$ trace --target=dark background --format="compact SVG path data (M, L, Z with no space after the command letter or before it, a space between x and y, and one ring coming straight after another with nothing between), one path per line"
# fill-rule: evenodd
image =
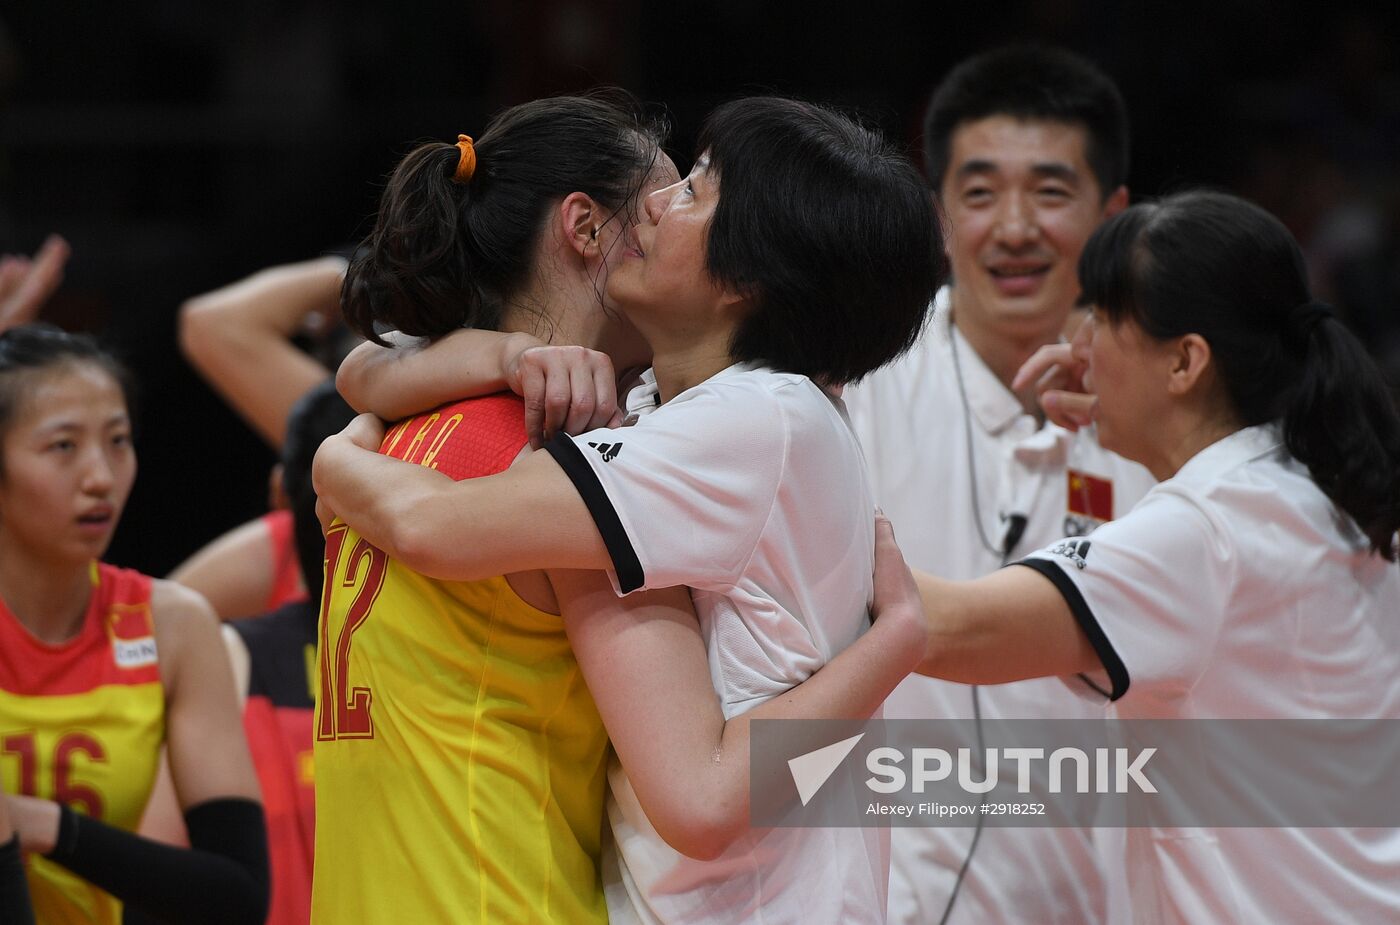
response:
M1245 0L1160 5L1088 0L951 4L874 0L838 5L729 0L678 4L624 0L329 2L325 0L125 0L115 3L27 0L0 9L0 252L32 252L50 230L65 235L74 248L64 285L44 313L50 321L103 334L131 363L142 385L141 476L109 559L160 575L213 535L263 511L271 452L207 390L177 354L173 321L182 300L271 264L303 259L350 243L367 230L382 177L415 141L479 132L491 112L540 95L616 83L667 107L675 126L672 146L683 171L700 118L714 103L749 92L778 91L855 108L916 150L923 104L933 86L958 58L1006 40L1031 38L1062 43L1094 59L1120 82L1132 114L1134 197L1206 182L1250 196L1283 218L1306 247L1318 291L1333 301L1393 372L1400 369L1400 4L1290 4Z

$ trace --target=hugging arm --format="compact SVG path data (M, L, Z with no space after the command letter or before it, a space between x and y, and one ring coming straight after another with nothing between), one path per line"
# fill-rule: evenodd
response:
M1103 669L1098 655L1072 613L1065 599L1047 577L1026 567L1008 567L973 581L950 581L923 573L914 573L928 622L927 651L917 670L922 674L967 684L995 684L1031 678L1074 675Z
M326 440L315 458L313 477L320 502L372 543L413 570L444 580L478 580L503 574L547 568L611 568L610 555L579 492L552 457L541 451L529 455L504 473L456 482L430 469L392 459L365 447L377 447L383 430L372 416L362 415L343 432Z
M356 411L369 411L387 420L397 420L455 400L494 393L508 388L506 369L511 357L539 342L531 336L462 328L433 341L392 332L383 336L392 346L383 346L367 341L357 346L344 360L336 375L337 390Z
M711 681L706 654L687 589L675 588L617 597L606 577L596 572L551 572L550 576L565 619L567 632L616 750L639 801L658 833L676 850L699 859L713 859L750 828L750 722L755 719L867 719L917 663L924 648L924 625L916 594L889 581L881 582L891 593L877 592L874 627L801 684L726 722ZM877 532L877 543L894 544L887 522Z
M397 420L459 399L510 390L524 398L527 433L536 449L558 429L573 434L620 423L614 369L606 354L578 346L549 346L529 334L463 329L430 342L389 334L394 346L386 348L367 341L349 354L337 373L337 389L356 410L369 411L387 420Z

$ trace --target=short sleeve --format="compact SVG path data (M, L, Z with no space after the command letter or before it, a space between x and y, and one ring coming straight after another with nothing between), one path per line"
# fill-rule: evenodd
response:
M721 592L733 587L753 553L774 505L788 445L786 423L780 404L765 390L726 388L685 395L644 416L633 427L597 430L573 437L560 433L545 447L575 485L589 509L612 557L614 582L619 593L681 585Z
M1169 699L1186 694L1200 676L1213 651L1228 608L1232 584L1233 557L1228 537L1195 502L1185 496L1160 488L1147 496L1129 515L1099 527L1089 538L1067 538L1017 563L1040 572L1054 584L1101 659L1102 671L1078 677L1089 691L1070 681L1080 693L1120 700L1132 686L1135 696L1149 695Z

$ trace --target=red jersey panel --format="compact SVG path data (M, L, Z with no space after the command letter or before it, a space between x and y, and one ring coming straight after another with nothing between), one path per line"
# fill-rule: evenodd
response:
M439 471L456 480L480 477L501 472L509 467L524 445L524 407L521 399L509 392L447 404L435 410L400 422L386 433L380 449L380 453ZM466 414L471 416L473 433L478 436L471 441L449 440Z
M288 605L271 614L230 623L247 648L250 660L249 689L243 717L244 728L262 793L267 824L272 882L270 910L266 925L305 925L309 921L315 824L312 680L314 676L317 608L308 601Z
M263 610L269 613L287 604L307 600L307 594L301 583L300 564L295 544L293 516L291 510L274 510L262 516L262 522L268 533L274 570L273 583Z

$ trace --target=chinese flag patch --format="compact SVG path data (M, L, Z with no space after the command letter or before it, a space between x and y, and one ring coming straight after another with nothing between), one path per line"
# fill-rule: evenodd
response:
M1113 517L1113 487L1111 481L1070 469L1067 473L1068 485L1068 512L1089 517L1099 521L1110 521Z
M114 660L121 669L132 669L157 665L157 652L152 620L148 604L130 605L115 604L108 615L108 631L111 641Z
M153 636L153 624L148 606L143 604L135 606L118 604L112 606L107 616L110 638L126 641L136 640Z

